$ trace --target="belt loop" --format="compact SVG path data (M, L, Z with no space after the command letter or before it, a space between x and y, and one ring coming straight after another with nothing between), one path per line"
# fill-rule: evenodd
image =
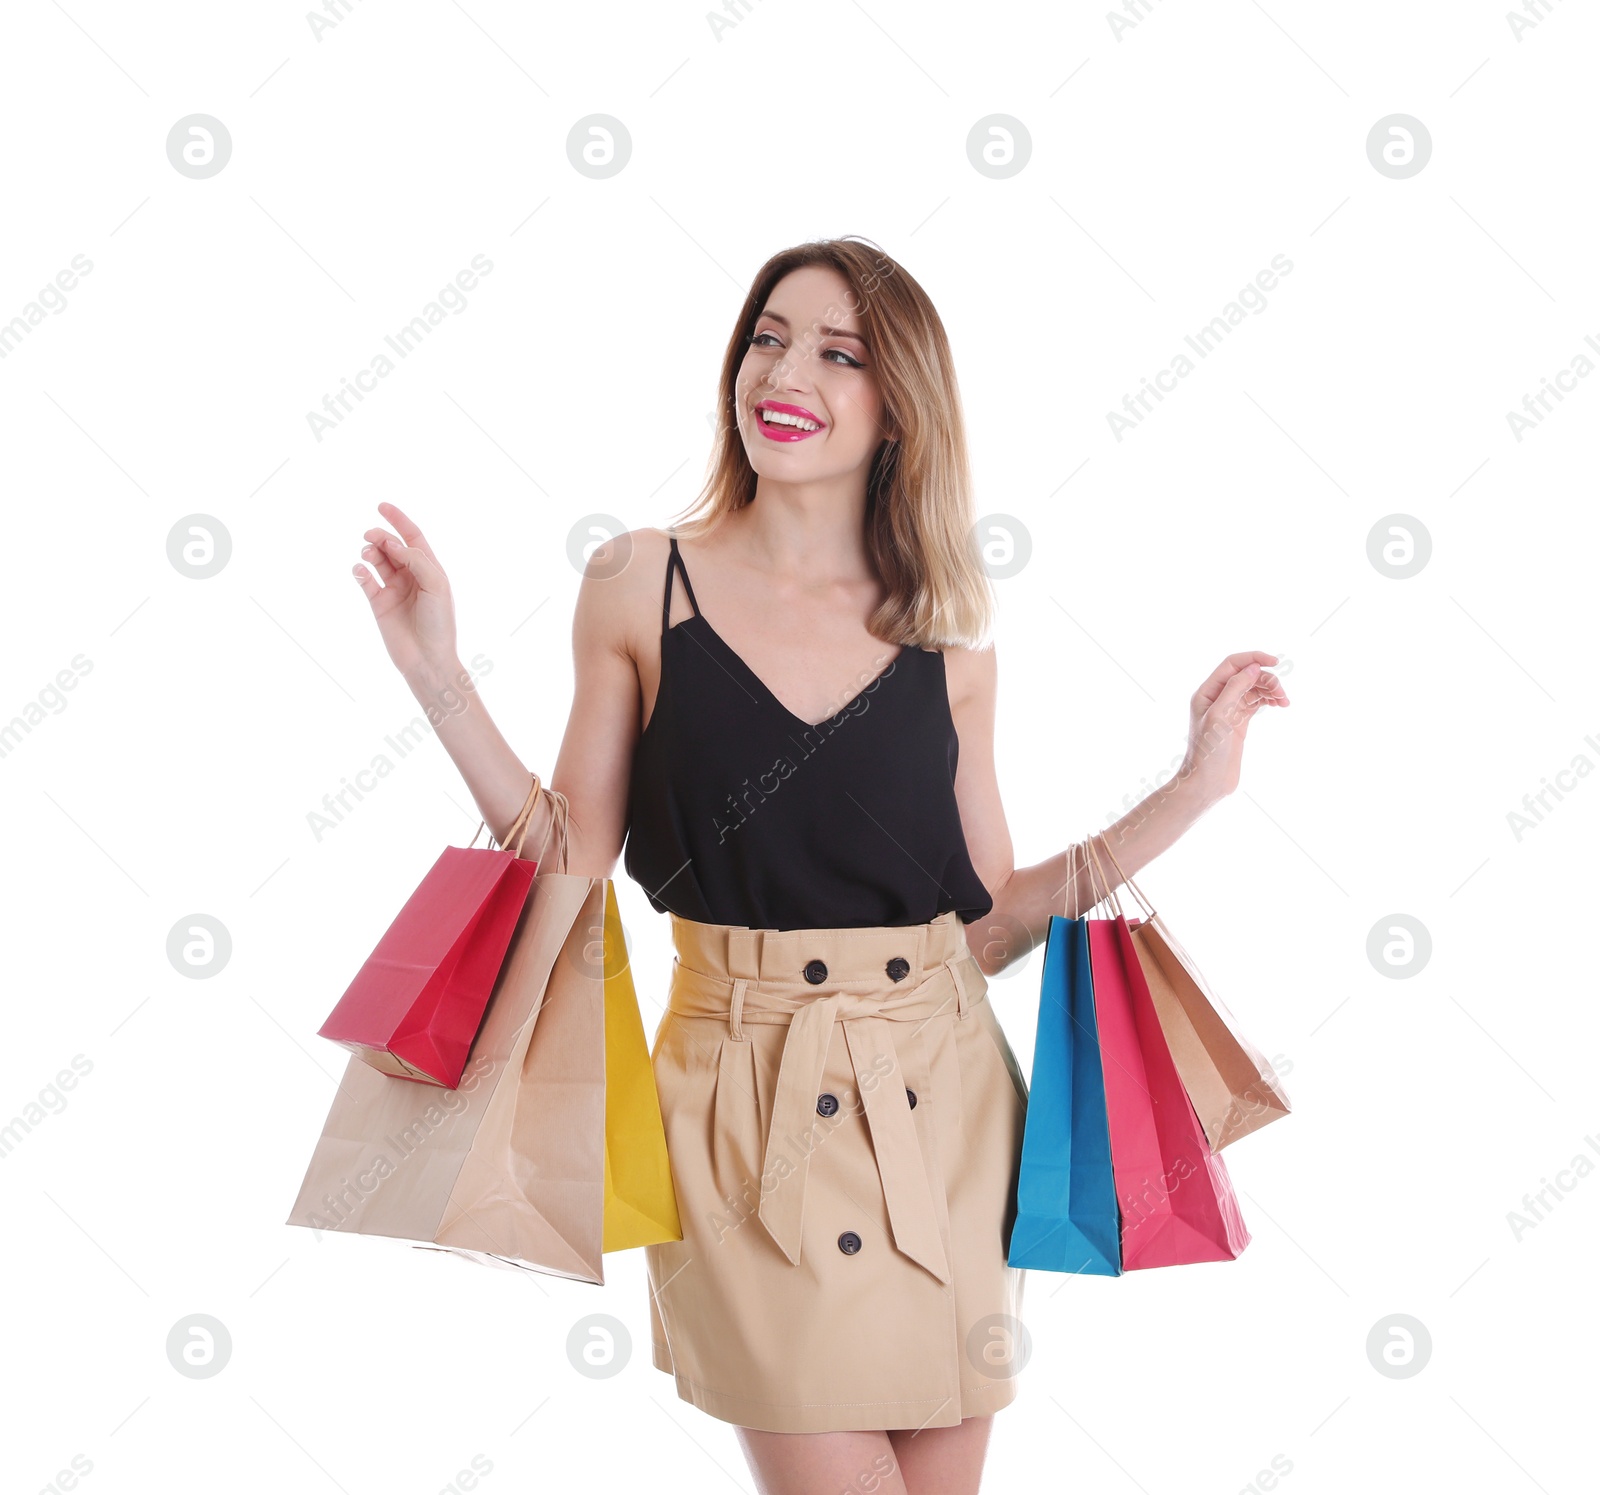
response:
M746 1037L742 1028L742 1011L745 989L750 981L759 979L761 936L760 931L740 926L728 928L726 942L727 969L732 982L729 1016L730 1024L730 1036L733 1041L745 1041Z
M727 969L730 976L736 978L760 979L761 941L762 931L741 926L728 928L726 939L726 953Z
M963 949L946 958L944 963L949 969L957 991L957 1016L963 1019L967 1016L971 1006L969 994L960 965L963 960L971 958L969 952Z

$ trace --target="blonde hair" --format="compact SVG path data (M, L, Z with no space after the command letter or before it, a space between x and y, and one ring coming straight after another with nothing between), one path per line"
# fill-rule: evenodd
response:
M675 532L691 538L715 527L725 515L754 501L757 477L746 456L735 409L737 376L755 324L778 281L797 268L821 264L838 272L850 286L850 309L859 315L883 399L885 429L899 433L879 446L869 472L866 514L868 552L889 594L868 622L873 635L896 645L980 647L987 642L994 619L994 598L973 531L975 520L964 421L952 355L942 322L923 288L890 256L851 236L809 242L775 253L755 275L726 348L719 381L717 437L702 490L685 510Z

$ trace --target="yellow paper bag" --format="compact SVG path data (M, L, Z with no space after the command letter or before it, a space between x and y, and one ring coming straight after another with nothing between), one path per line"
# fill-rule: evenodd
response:
M632 978L614 885L607 879L604 930L606 1084L603 1252L610 1252L682 1238L668 1160L663 1123L645 1031Z

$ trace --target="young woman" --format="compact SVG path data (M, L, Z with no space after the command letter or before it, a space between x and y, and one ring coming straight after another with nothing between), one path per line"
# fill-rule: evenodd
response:
M647 1248L654 1365L674 1375L679 1397L734 1425L763 1495L855 1489L930 1495L977 1491L992 1415L1014 1398L1022 1272L1005 1265L1027 1089L986 996L987 979L1043 940L1051 913L1078 914L1095 900L1087 865L1068 851L1017 869L993 766L997 655L986 643L993 602L975 543L963 424L949 342L928 296L897 262L850 238L807 244L773 256L754 279L724 359L718 402L723 419L711 477L681 528L632 530L594 553L579 589L574 622L575 696L560 754L524 844L538 848L556 815L567 820L570 872L609 877L619 858L671 924L677 957L653 1056L684 1240ZM1137 873L1237 784L1246 724L1261 705L1288 703L1266 653L1227 656L1190 700L1190 749L1178 775L1104 832L1125 874ZM417 526L393 504L379 505L399 534L371 528L356 572L394 662L424 703L461 678L447 577ZM490 827L508 828L528 795L531 775L471 692L466 709L441 721L438 732Z

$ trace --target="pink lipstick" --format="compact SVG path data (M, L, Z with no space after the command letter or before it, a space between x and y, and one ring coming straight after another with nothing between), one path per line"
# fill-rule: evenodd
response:
M773 400L761 400L755 406L755 424L767 439L779 442L798 442L820 433L826 426L814 414L805 408ZM764 410L789 419L771 423L761 415Z

